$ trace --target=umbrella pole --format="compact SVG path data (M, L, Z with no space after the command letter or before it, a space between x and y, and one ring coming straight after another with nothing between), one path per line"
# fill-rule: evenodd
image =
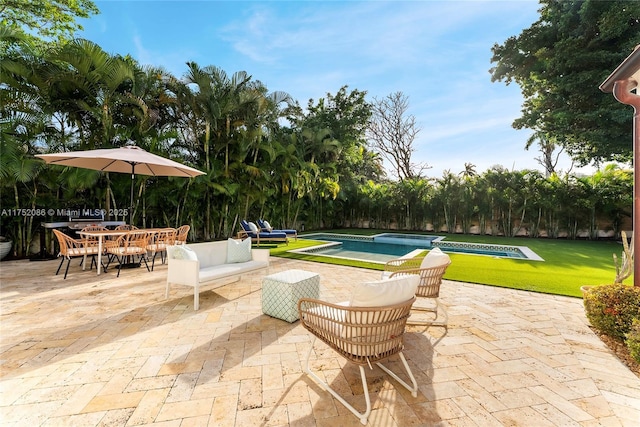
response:
M135 170L135 164L131 163L132 168L131 177L130 199L129 224L132 225L133 211L133 204L134 190Z
M135 164L131 162L132 170L131 176L130 197L129 222L128 220L129 225L134 225L132 224L133 212L133 204L134 186L135 172L134 174ZM135 268L141 266L134 262L132 256L126 255L126 263L122 263L116 268L120 269L129 268ZM124 254L122 259L125 259Z

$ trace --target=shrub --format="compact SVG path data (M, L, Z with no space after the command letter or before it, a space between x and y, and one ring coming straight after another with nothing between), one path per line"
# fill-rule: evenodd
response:
M584 295L584 304L587 317L593 326L601 332L622 341L627 333L631 330L633 319L640 319L640 287L636 287L622 284L613 284L609 285L604 285L592 288Z
M633 320L631 329L626 336L627 338L625 342L629 350L632 357L640 364L640 317Z

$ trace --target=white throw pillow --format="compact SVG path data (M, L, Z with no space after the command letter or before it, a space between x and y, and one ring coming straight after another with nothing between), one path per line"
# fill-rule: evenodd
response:
M349 305L356 307L372 307L399 304L412 298L415 294L420 280L420 276L411 274L398 276L392 278L369 282L360 283L356 285L353 291Z
M256 233L258 232L258 228L256 224L253 222L249 222L249 227L252 232Z
M440 266L445 264L450 263L450 257L439 248L436 247L431 250L424 258L420 266L421 269Z
M374 307L400 304L414 297L420 280L420 275L404 275L378 281L361 283L355 286L349 305L353 307ZM387 316L377 311L346 312L345 323L356 325L369 325L387 321L382 317ZM344 325L341 331L342 337L369 342L379 340L387 340L391 337L370 336L371 330L365 326L350 326ZM360 355L366 355L367 349L354 344L354 347L344 350ZM361 340L362 335L367 337ZM384 351L380 348L380 352Z
M252 259L251 252L251 237L244 240L237 240L229 237L227 247L227 263L236 263L247 262Z
M263 223L266 229L270 232L274 229L273 228L268 221L263 221Z
M189 260L197 260L197 256L195 252L190 248L186 245L175 245L170 250L174 259Z

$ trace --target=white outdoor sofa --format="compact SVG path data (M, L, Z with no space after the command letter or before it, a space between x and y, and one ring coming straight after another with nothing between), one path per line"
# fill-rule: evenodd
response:
M194 287L194 310L199 310L199 293L201 285L220 280L234 277L239 281L242 274L262 269L269 269L269 249L251 249L251 239L242 240L228 239L230 240L171 246L167 247L168 263L168 269L165 298L169 298L170 285L182 285ZM222 284L230 283L226 281Z

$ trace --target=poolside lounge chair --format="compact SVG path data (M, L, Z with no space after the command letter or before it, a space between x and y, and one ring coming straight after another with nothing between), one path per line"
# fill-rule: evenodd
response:
M395 259L387 262L382 275L383 278L391 278L409 274L414 275L416 274L420 276L420 282L416 292L416 297L431 298L434 302L434 306L422 306L419 299L417 306L411 308L416 312L428 312L434 314L435 318L431 319L408 320L407 324L412 325L437 326L447 327L448 316L446 310L439 305L439 292L443 275L451 262L450 257L438 248L434 248L424 257ZM439 312L443 312L443 320L438 320Z
M288 239L287 235L283 232L272 232L260 231L255 223L242 220L240 223L242 230L238 232L237 237L241 239L245 239L246 237L250 237L255 240L258 246L262 243L269 242L284 242L288 244Z
M316 299L303 298L298 301L298 310L302 326L315 336L307 353L304 371L355 415L359 418L361 424L366 424L371 411L371 404L365 371L365 365L371 368L374 363L409 391L413 397L417 397L417 383L402 352L405 327L412 305L416 300L415 293L419 280L418 275L408 275L373 282L356 284L350 302L335 304ZM348 361L359 365L360 374L367 408L362 413L358 411L332 388L325 380L310 370L309 362L315 339L319 339ZM398 354L412 385L410 385L380 362Z
M287 236L288 237L293 237L295 241L296 239L297 241L297 230L293 229L274 229L270 224L268 221L261 219L257 219L257 224L260 229L260 231L273 232L284 232Z

